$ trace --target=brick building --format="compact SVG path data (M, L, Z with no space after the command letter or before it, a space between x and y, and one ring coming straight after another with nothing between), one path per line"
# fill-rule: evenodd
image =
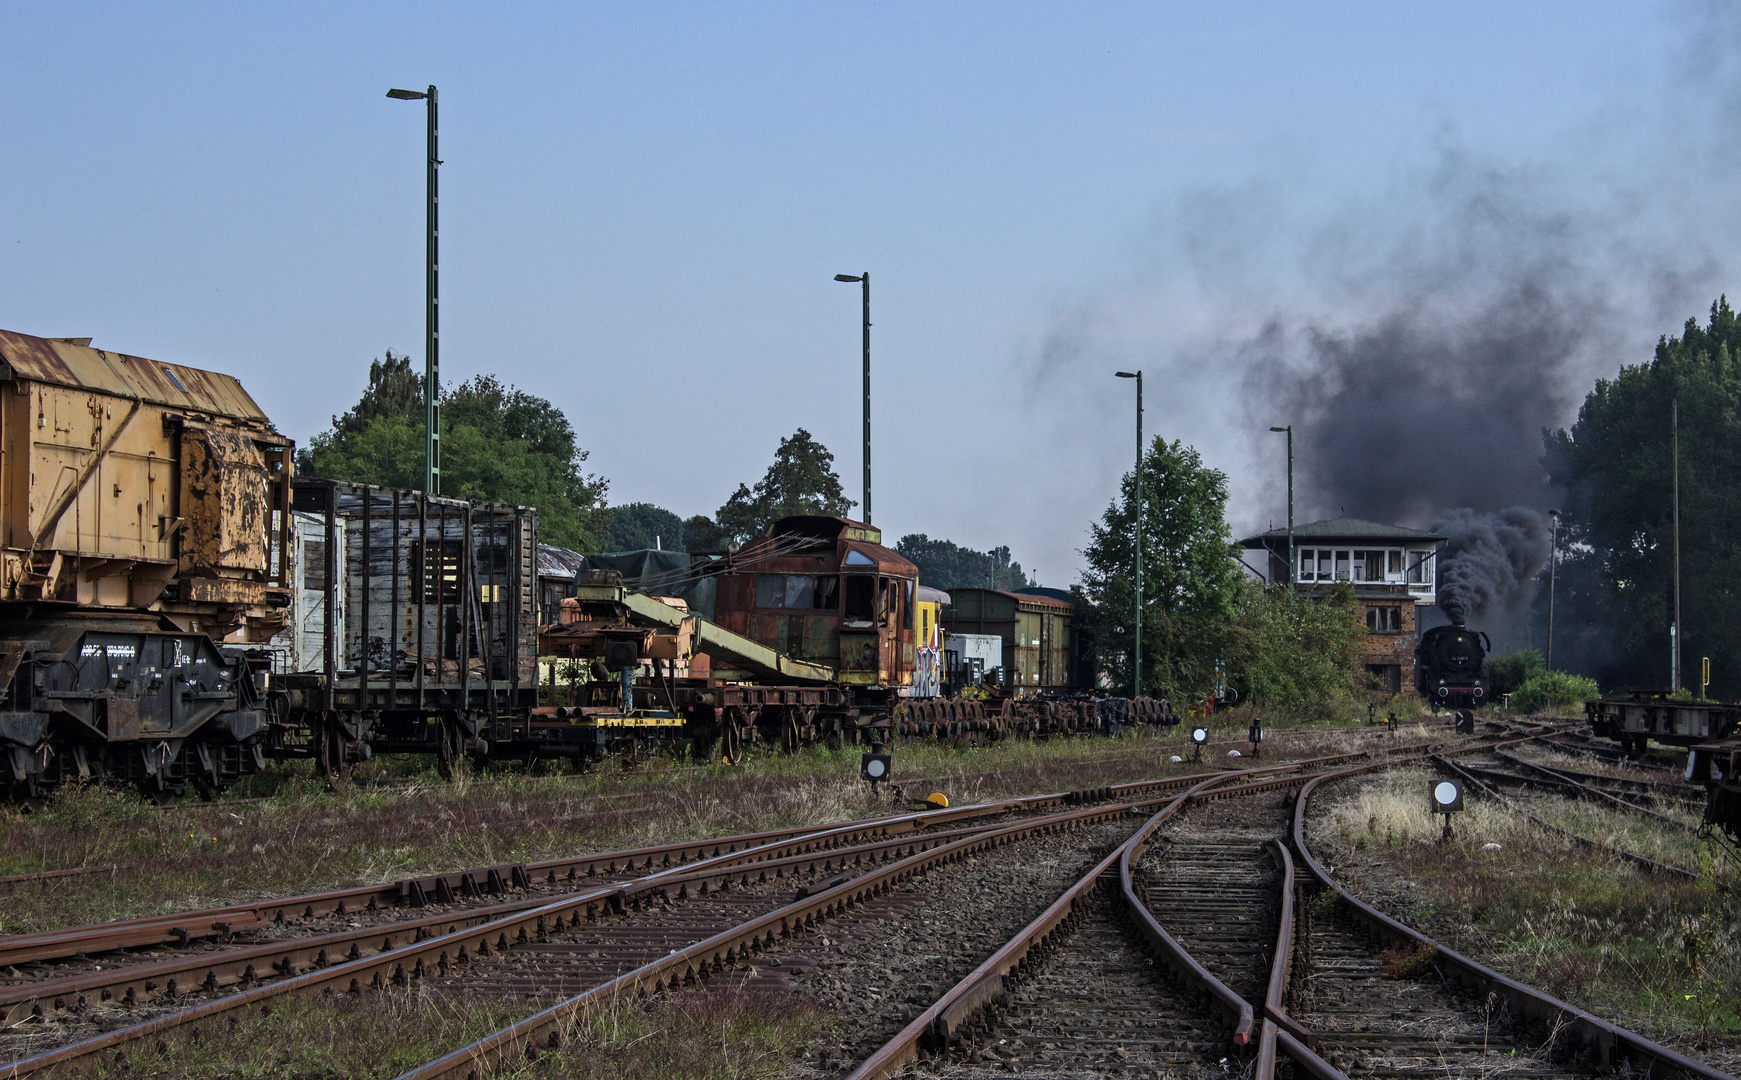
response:
M1261 568L1253 566L1269 584L1285 584L1291 579L1296 589L1306 595L1322 595L1340 581L1352 584L1368 634L1360 643L1360 662L1367 668L1374 688L1396 694L1414 686L1414 650L1417 637L1417 607L1436 603L1436 551L1446 536L1349 517L1339 517L1294 527L1295 573L1289 577L1288 529L1273 529L1240 542L1245 549L1265 552Z

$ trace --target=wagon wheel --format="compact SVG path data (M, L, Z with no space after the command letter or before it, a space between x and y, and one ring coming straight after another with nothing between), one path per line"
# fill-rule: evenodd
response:
M318 723L316 731L316 775L325 778L328 789L332 790L345 786L349 780L351 769L344 756L344 730L338 722L324 720Z
M735 708L728 711L721 725L718 747L723 764L734 766L741 762L743 750L743 734L739 721L738 712Z
M441 735L438 745L437 762L438 772L442 779L451 782L463 779L467 771L466 756L460 751L461 737L456 723L449 720L443 722Z

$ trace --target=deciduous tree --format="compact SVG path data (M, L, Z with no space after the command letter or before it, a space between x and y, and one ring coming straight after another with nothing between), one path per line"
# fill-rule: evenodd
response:
M1547 460L1552 480L1567 491L1558 596L1561 606L1555 666L1565 667L1567 638L1582 639L1581 623L1599 622L1600 638L1620 645L1605 657L1587 658L1581 668L1598 674L1604 686L1666 686L1669 679L1668 598L1673 569L1671 410L1679 403L1683 685L1695 681L1700 656L1710 656L1714 671L1713 692L1730 699L1741 692L1741 639L1731 629L1741 568L1741 380L1741 322L1724 297L1718 299L1704 327L1689 318L1679 337L1662 337L1649 363L1625 366L1614 379L1601 379L1587 396L1573 427L1547 435ZM1603 586L1569 603L1567 589L1593 577Z
M598 549L608 522L604 502L607 481L581 472L588 453L577 446L574 430L560 409L548 401L503 384L493 376L480 375L442 395L442 495L534 506L539 510L540 539L585 553ZM405 357L389 355L371 366L369 384L356 406L333 420L333 429L314 436L298 458L298 470L305 475L417 489L423 485L424 411L421 391Z
M729 539L741 544L761 537L773 522L784 516L813 514L845 517L856 503L844 496L841 483L833 467L834 455L801 427L792 436L780 441L772 464L753 489L741 484L714 519Z
M1206 466L1195 449L1156 436L1143 460L1143 629L1144 693L1186 694L1212 685L1242 593L1237 550L1224 516L1228 495L1226 474ZM1137 486L1133 473L1123 476L1119 497L1091 529L1082 589L1093 604L1091 619L1101 667L1125 694L1132 687L1136 556L1135 517Z

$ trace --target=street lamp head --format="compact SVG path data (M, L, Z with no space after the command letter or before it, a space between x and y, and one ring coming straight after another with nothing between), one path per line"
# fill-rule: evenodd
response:
M1123 378L1137 378L1140 373L1136 373L1121 371L1115 373L1116 377Z
M1558 508L1548 510L1548 512L1551 516L1557 519L1561 516L1561 512Z
M1272 426L1268 429L1272 432L1283 433L1281 432L1286 432L1290 429L1288 427Z
M419 100L424 99L428 96L426 92L398 89L391 89L386 93L386 97L403 100Z
M860 275L838 274L834 276L834 280L841 282L847 282L854 283L861 282L864 278Z

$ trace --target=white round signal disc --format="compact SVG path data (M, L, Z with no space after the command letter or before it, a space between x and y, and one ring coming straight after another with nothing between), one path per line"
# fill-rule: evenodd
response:
M866 765L865 769L868 776L873 779L881 779L885 774L886 770L886 766L884 762L878 759L872 759Z
M1448 781L1442 781L1433 788L1434 799L1440 806L1450 806L1457 800L1458 791L1457 786Z
M1206 728L1198 727L1193 729L1191 736L1193 741L1200 744L1207 742L1208 736L1208 732Z

